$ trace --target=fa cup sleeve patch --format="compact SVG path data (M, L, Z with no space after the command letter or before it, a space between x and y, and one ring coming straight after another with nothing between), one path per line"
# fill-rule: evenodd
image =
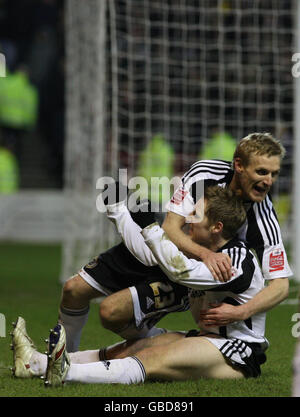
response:
M178 205L180 205L184 199L185 197L188 193L189 192L181 188L179 188L174 194L171 200L171 203Z
M269 272L273 272L283 270L284 268L284 253L281 249L277 249L270 253L269 262Z

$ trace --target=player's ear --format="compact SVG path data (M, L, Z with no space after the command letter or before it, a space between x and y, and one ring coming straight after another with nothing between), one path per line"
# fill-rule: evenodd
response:
M238 173L239 174L243 172L244 166L242 162L242 159L240 157L236 157L234 160L234 171Z
M216 222L213 226L212 224L211 231L212 233L221 234L223 230L223 223L220 221Z

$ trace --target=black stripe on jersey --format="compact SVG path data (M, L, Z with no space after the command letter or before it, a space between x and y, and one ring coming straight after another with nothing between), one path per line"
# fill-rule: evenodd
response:
M144 366L140 360L135 356L131 356L131 358L135 360L138 364L141 370L143 379L144 380L146 376L146 374Z
M201 165L203 163L209 164L212 165L231 165L231 162L227 161L228 160L212 159L202 159L195 162L191 165L190 170L196 166Z
M278 230L274 221L273 215L275 212L275 211L270 209L272 208L268 205L267 200L268 197L266 197L266 198L263 202L263 207L266 214L266 218L268 223L269 223L270 227L273 231L272 235L273 234L275 234L274 241L275 239L275 244L279 244L279 237ZM276 216L275 214L275 218L276 220Z
M205 164L206 165L210 167L228 167L232 165L227 161L217 160L200 160L191 165L190 169L184 174L184 176L188 176L193 170L194 169Z
M241 247L236 247L232 248L229 248L227 251L228 254L231 259L232 265L238 269L239 269L241 256Z
M226 353L228 353L232 347L231 341L228 341L223 344L220 350L220 351L227 356ZM224 337L227 337L225 336L221 335ZM226 327L225 325L224 327Z
M236 250L235 248L229 248L227 251L229 257L231 258L232 266L235 266Z
M257 206L261 221L265 231L268 241L269 245L271 246L275 244L276 240L273 228L268 219L268 214L263 204L257 204Z
M237 278L231 281L224 284L219 285L211 289L205 291L230 291L236 294L242 293L248 289L251 283L255 269L253 261L253 255L248 251L241 265L243 273Z
M241 247L239 247L238 250L238 256L237 260L236 267L239 268L239 265L241 257Z
M225 337L223 338L227 338L227 327L225 326L220 326L219 328L219 332L220 336ZM223 347L225 346L224 344Z
M247 246L251 248L255 248L256 253L261 264L262 262L263 255L264 249L264 240L261 232L258 226L256 216L252 205L248 210L247 212L248 226L249 224L252 226L247 228L246 239Z
M193 170L206 168L213 171L214 172L218 173L217 174L221 171L221 172L226 171L227 173L229 166L227 165L218 165L212 164L202 163L198 165L200 166L195 166L193 169Z
M228 170L224 169L221 170L223 171L218 172L212 169L208 168L204 168L200 167L202 168L197 169L193 174L188 177L186 177L183 179L183 183L184 183L188 182L186 181L200 174L205 173L203 174L209 173L221 177L218 179L224 178L224 177L228 172Z
M222 173L226 174L231 168L231 163L225 161L213 160L206 160L204 161L200 161L194 164L186 173L183 177L183 182L184 182L188 179L193 177L199 173L202 173L209 172L217 175Z

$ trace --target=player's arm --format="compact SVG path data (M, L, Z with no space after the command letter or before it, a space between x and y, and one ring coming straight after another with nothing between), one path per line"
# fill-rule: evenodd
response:
M231 261L228 255L221 253L216 253L192 241L190 236L186 235L182 229L185 224L185 217L173 212L168 212L162 226L169 238L184 254L190 258L199 259L205 264L211 273L215 280L219 280L221 282L227 282L231 277Z
M269 310L287 298L289 290L289 278L292 274L288 261L281 235L280 226L270 197L266 196L265 200L260 204L254 204L251 210L248 222L248 230L247 237L250 247L254 249L261 264L263 275L268 283L266 287L244 306L243 315L248 317L254 313L261 312Z
M145 243L143 238L141 234L141 228L138 224L134 222L127 207L125 202L124 201L111 205L107 205L107 216L115 225L124 243L130 252L141 262L146 266L150 266L157 265L156 260L151 251Z
M186 257L168 237L161 227L156 223L145 228L141 231L146 243L151 250L158 264L168 277L171 280L177 283L191 288L202 289L202 290L214 288L229 284L227 283L216 282L210 271L204 263L200 261Z
M244 305L244 309L242 309L242 313L246 319L247 318L259 312L264 311L270 310L285 299L287 298L289 291L289 278L278 278L270 281L267 287L262 290L251 300Z
M245 320L255 314L270 310L281 302L288 296L289 288L289 282L288 278L278 278L270 281L268 286L263 289L250 300L246 303L238 306L234 306L224 303L221 304L215 307L210 308L202 312L200 316L201 321L207 326L213 326L226 325L236 321Z
M206 311L203 315L203 320L214 325L220 321L226 320L226 324L239 320L244 320L256 313L268 311L287 298L289 291L289 281L288 277L292 275L281 236L280 227L270 198L267 196L263 204L265 210L261 210L259 205L254 205L248 214L248 221L249 223L247 237L250 246L255 249L257 255L262 267L262 271L268 285L253 298L242 306L232 306L224 304L212 309Z

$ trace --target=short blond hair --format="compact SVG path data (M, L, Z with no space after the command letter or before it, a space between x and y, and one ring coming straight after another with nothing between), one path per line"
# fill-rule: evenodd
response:
M282 144L269 133L252 133L240 140L236 148L233 158L240 158L243 163L246 167L249 163L251 155L267 155L268 157L275 156L279 156L282 161L285 154L285 150Z
M208 219L210 225L220 221L223 225L222 235L224 239L231 239L236 235L238 230L246 220L246 212L241 198L236 195L230 188L223 188L217 185L205 188L204 195L206 200L205 213Z

